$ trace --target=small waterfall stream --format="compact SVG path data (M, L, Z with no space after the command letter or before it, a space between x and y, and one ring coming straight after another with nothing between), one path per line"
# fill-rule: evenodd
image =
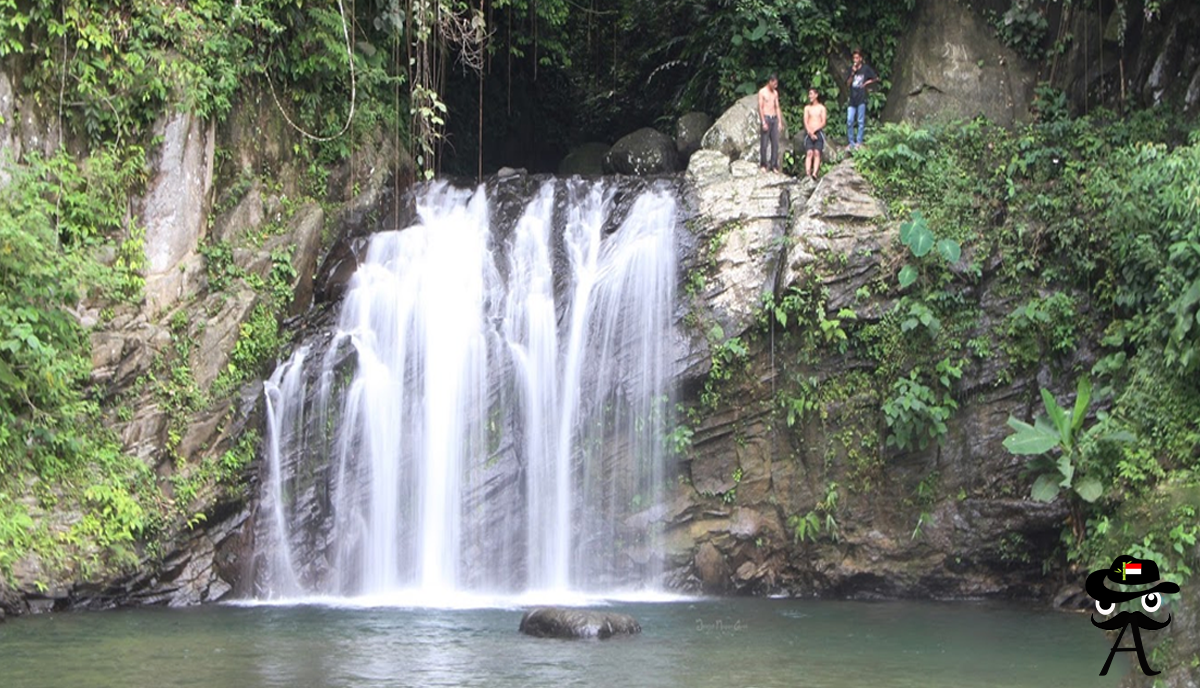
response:
M439 181L420 191L416 225L375 235L348 289L336 329L321 346L306 341L267 381L267 452L258 530L259 596L367 595L409 590L431 600L452 593L604 591L619 586L654 585L661 554L646 515L664 486L665 438L672 408L669 370L676 280L676 198L668 188L642 189L617 216L621 191L612 182L552 181L542 182L512 227L495 227L486 187L466 191Z

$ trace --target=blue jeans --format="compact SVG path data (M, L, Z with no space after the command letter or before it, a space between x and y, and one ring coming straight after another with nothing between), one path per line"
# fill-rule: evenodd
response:
M865 131L865 119L866 103L856 106L848 106L847 115L848 144L853 147L862 144ZM857 123L858 131L856 139L855 135L855 123Z

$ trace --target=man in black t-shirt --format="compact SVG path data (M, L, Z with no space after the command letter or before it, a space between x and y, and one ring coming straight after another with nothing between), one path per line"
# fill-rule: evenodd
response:
M848 148L852 150L862 145L865 128L866 98L866 87L879 81L878 75L870 66L864 63L861 50L855 49L852 55L853 61L852 68L846 82L850 88L850 96L847 117L848 141ZM857 122L857 138L855 134L855 126Z

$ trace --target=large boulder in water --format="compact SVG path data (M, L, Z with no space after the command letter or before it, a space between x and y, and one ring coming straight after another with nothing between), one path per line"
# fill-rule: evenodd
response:
M758 113L757 92L742 98L722 114L704 136L701 145L703 149L720 151L732 160L743 160L758 163L762 127ZM780 148L781 164L784 151L791 150L791 142L787 135L786 119L780 133Z
M674 172L678 170L678 160L674 140L653 128L642 128L617 141L605 158L605 171L612 173L631 175L644 175Z
M614 635L628 635L640 633L642 628L632 616L613 612L601 612L589 610L554 607L534 608L523 616L519 628L520 632L537 637L572 638L608 638Z
M712 125L713 121L709 115L701 112L688 112L679 118L676 125L676 148L681 160L685 164L693 153L700 149L703 137Z

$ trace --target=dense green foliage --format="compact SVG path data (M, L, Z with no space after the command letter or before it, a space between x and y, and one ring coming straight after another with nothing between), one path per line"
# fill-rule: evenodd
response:
M19 75L19 88L38 95L39 105L64 123L68 132L86 143L147 143L152 123L167 109L177 107L208 119L222 120L250 89L267 89L289 120L315 137L332 137L308 151L325 163L339 161L380 129L406 137L408 92L399 88L408 78L399 54L407 42L392 22L386 20L388 8L365 2L358 15L342 14L336 5L312 4L291 0L259 0L239 4L209 0L179 4L131 0L113 3L0 0L0 55L10 76ZM350 119L352 107L355 115L348 133L335 137ZM354 64L349 66L346 39L350 38Z
M63 153L47 160L31 155L26 166L12 169L13 178L0 191L0 525L0 574L6 573L20 554L31 547L64 555L63 549L50 543L85 546L73 552L83 573L93 568L101 555L129 563L128 545L145 529L147 509L140 502L156 493L145 465L123 454L116 437L103 425L98 402L84 391L91 372L90 345L75 310L83 298L94 304L112 304L140 296L143 255L137 227L126 226L128 190L140 184L142 171L141 150L129 150L130 158L119 158L112 148L103 148L79 165ZM46 523L33 523L25 497L45 507L63 499L64 485L83 510L83 519L53 534ZM50 567L70 563L51 560ZM96 259L107 254L107 266Z
M951 274L921 286L907 298L919 299L942 321L955 321L979 308L952 295L946 284L975 282L988 264L990 277L1015 306L989 337L1001 350L939 334L939 350L963 348L979 359L1001 355L1018 371L1045 367L1055 376L1054 388L1066 391L1090 377L1098 386L1080 383L1072 410L1060 407L1051 393L1043 391L1044 418L1014 419L1010 449L1038 457L1028 466L1032 494L1041 499L1068 498L1073 518L1064 530L1063 551L1069 562L1088 568L1106 564L1118 551L1159 560L1166 575L1181 581L1190 576L1198 527L1194 512L1200 498L1200 386L1194 373L1200 336L1196 295L1200 288L1200 136L1151 111L1123 117L1103 111L1072 120L1057 93L1042 91L1042 120L1009 133L980 120L927 129L892 124L876 132L869 148L856 158L859 167L887 194L895 211L922 210L932 228L963 243L964 257Z
M203 248L206 257L225 271L209 269L212 290L250 287L261 301L241 330L229 365L210 391L197 386L189 362L194 336L181 312L170 320L171 344L123 398L91 386L92 360L88 324L138 309L144 284L144 231L137 221L133 199L143 192L148 168L146 151L157 145L152 125L174 107L216 122L230 115L236 104L272 91L283 114L298 127L318 135L334 134L356 113L345 135L296 146L292 153L308 164L314 193L324 197L325 164L342 162L367 135L377 139L381 130L399 135L409 128L398 87L408 75L399 66L401 36L374 4L360 8L361 17L342 15L338 8L284 0L245 3L203 2L176 5L132 0L116 3L0 0L0 66L24 98L20 106L39 137L48 131L58 152L44 157L28 139L24 158L0 160L0 473L0 578L10 574L15 561L33 550L47 580L70 576L87 579L103 569L124 568L153 553L157 537L204 516L191 511L194 496L219 482L236 483L233 468L245 464L253 450L243 442L214 465L177 466L166 493L150 467L124 452L111 420L131 421L130 397L147 392L168 415L166 456L182 462L176 453L191 414L228 395L273 357L282 343L277 321L290 302L294 271L290 250L275 251L265 279L236 270L228 245ZM347 63L346 37L352 42L354 70ZM283 196L281 218L296 208ZM51 513L73 514L67 519L45 517Z

